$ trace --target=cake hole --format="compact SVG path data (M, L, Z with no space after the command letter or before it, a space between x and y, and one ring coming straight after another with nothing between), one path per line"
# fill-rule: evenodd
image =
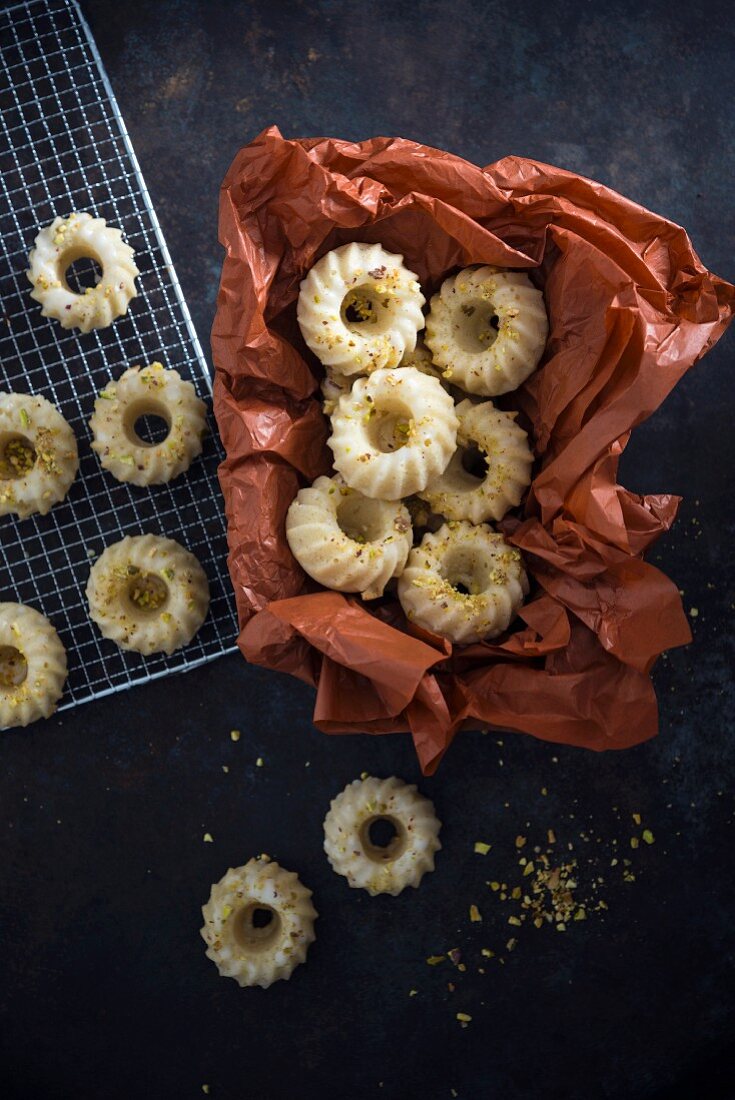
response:
M482 592L487 588L489 579L489 564L480 561L471 547L455 546L447 554L440 566L440 574L458 593L464 596L473 596Z
M348 291L342 301L340 313L342 321L347 328L362 335L382 334L389 327L392 317L389 298L380 295L373 284L363 284Z
M463 303L454 314L454 324L457 340L461 348L465 351L472 354L484 352L493 345L498 336L500 325L500 318L488 305L487 301L478 299Z
M367 435L372 447L384 453L391 453L397 451L411 441L415 434L416 429L411 410L398 401L394 401L388 406L380 406L376 404L371 407L367 424Z
M390 815L374 815L364 822L360 830L360 841L366 856L376 862L383 862L394 861L402 855L407 846L407 834L402 822Z
M76 294L84 294L86 290L95 288L102 279L103 271L101 266L97 260L90 256L79 256L66 266L64 271L63 280L70 291Z
M239 946L251 951L265 948L274 942L280 933L281 925L281 919L278 913L268 905L251 902L234 914L232 918L233 937Z
M371 822L368 832L370 843L377 848L386 848L397 835L397 830L394 822L387 818L378 818Z
M343 301L344 318L350 325L375 323L377 319L377 310L373 300L366 294L361 294L352 290Z
M21 686L27 678L28 670L26 658L20 650L13 646L1 645L0 650L0 688L11 689Z
M129 601L138 612L149 613L157 613L163 609L169 598L169 589L165 582L155 574L144 572L133 566L127 566L130 577L127 586L127 593Z
M125 412L123 422L123 430L130 443L136 447L156 447L166 440L170 432L171 426L170 415L163 404L152 401L134 402Z
M337 509L337 522L340 528L348 538L359 543L368 543L378 541L383 538L386 533L383 506L382 502L363 497L357 494L350 494L342 499Z
M488 469L487 459L485 454L479 447L473 444L460 450L460 459L462 468L465 473L476 480L481 481L485 479L487 475Z
M154 446L163 442L168 437L170 429L168 422L164 417L153 414L145 414L137 419L133 427L134 432L139 440L149 445Z
M253 928L258 929L267 927L272 921L274 917L273 910L266 908L256 907L253 911L251 919Z
M30 440L20 434L7 434L0 437L0 480L7 481L21 479L31 472L35 465L37 458L36 450Z

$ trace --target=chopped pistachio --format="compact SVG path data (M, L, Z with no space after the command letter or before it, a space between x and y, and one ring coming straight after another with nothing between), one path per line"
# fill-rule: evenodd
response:
M491 845L487 843L479 841L474 842L474 852L478 854L486 855L489 851L491 849Z
M642 834L642 838L644 842L648 845L654 844L654 835L650 829L644 829Z

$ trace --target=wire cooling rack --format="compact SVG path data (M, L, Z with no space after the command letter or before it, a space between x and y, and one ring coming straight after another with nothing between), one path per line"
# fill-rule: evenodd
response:
M46 515L18 522L11 516L0 517L0 601L24 602L44 612L56 626L69 654L69 677L61 709L205 662L234 647L237 626L226 570L225 524L216 472L222 453L211 421L203 456L172 484L143 489L121 485L102 469L90 448L88 423L98 390L129 366L159 360L193 381L200 395L209 403L212 383L140 170L94 42L75 0L27 0L0 13L0 389L40 394L56 404L75 430L80 450L80 472L66 500ZM91 563L105 547L123 537L146 532L164 534L181 542L197 556L208 574L211 590L210 614L192 644L174 654L141 658L102 638L88 617L85 590ZM28 254L39 228L74 211L88 211L119 227L134 250L141 277L128 313L108 328L85 335L63 330L56 321L42 317L25 274Z

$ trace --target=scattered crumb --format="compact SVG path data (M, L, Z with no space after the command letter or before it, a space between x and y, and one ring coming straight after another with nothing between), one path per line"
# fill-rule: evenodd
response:
M480 922L482 921L482 917L478 908L476 905L472 904L469 909L470 921L474 923Z
M241 736L241 732L236 729L230 730L230 737L233 742L238 742Z
M207 832L205 832L203 836L203 842L208 843L212 843L213 841L213 837L211 833Z
M256 766L259 767L263 767L264 765L264 761L262 757L258 757L256 760Z

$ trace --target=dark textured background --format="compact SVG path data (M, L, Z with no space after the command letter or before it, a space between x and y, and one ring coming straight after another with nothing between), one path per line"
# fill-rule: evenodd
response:
M362 771L420 779L409 738L326 738L311 727L312 692L301 684L230 658L184 676L149 685L0 739L0 932L6 971L0 983L3 1096L76 1100L197 1097L256 1098L531 1100L708 1100L735 1095L729 1047L733 1039L733 647L732 334L634 436L623 462L623 482L638 491L675 491L686 497L678 523L653 556L680 585L693 616L694 645L672 653L655 671L662 713L659 739L622 754L593 755L515 735L462 734L432 781L421 781L444 823L436 873L397 899L366 897L331 872L321 851L321 820L331 796ZM687 227L705 263L722 276L735 278L732 190L735 131L732 108L733 26L728 3L502 3L164 2L85 0L84 6L131 134L200 335L207 343L221 258L216 236L217 187L236 149L273 121L289 136L399 134L452 150L483 165L510 152L535 157L593 176ZM244 990L218 977L198 938L199 907L224 869L265 849L313 887L320 918L307 965L268 991ZM561 933L524 927L509 954L507 914L485 883L517 874L516 834L542 842L550 826L579 859L580 895L596 880L608 907ZM634 812L655 834L655 844L630 850ZM462 948L466 971L424 961L453 947ZM633 883L610 865L614 842L632 862ZM472 854L476 838L493 842L487 857ZM483 924L468 922L472 903L480 907ZM480 947L495 949L505 962L480 956ZM474 1018L462 1029L456 1011Z

